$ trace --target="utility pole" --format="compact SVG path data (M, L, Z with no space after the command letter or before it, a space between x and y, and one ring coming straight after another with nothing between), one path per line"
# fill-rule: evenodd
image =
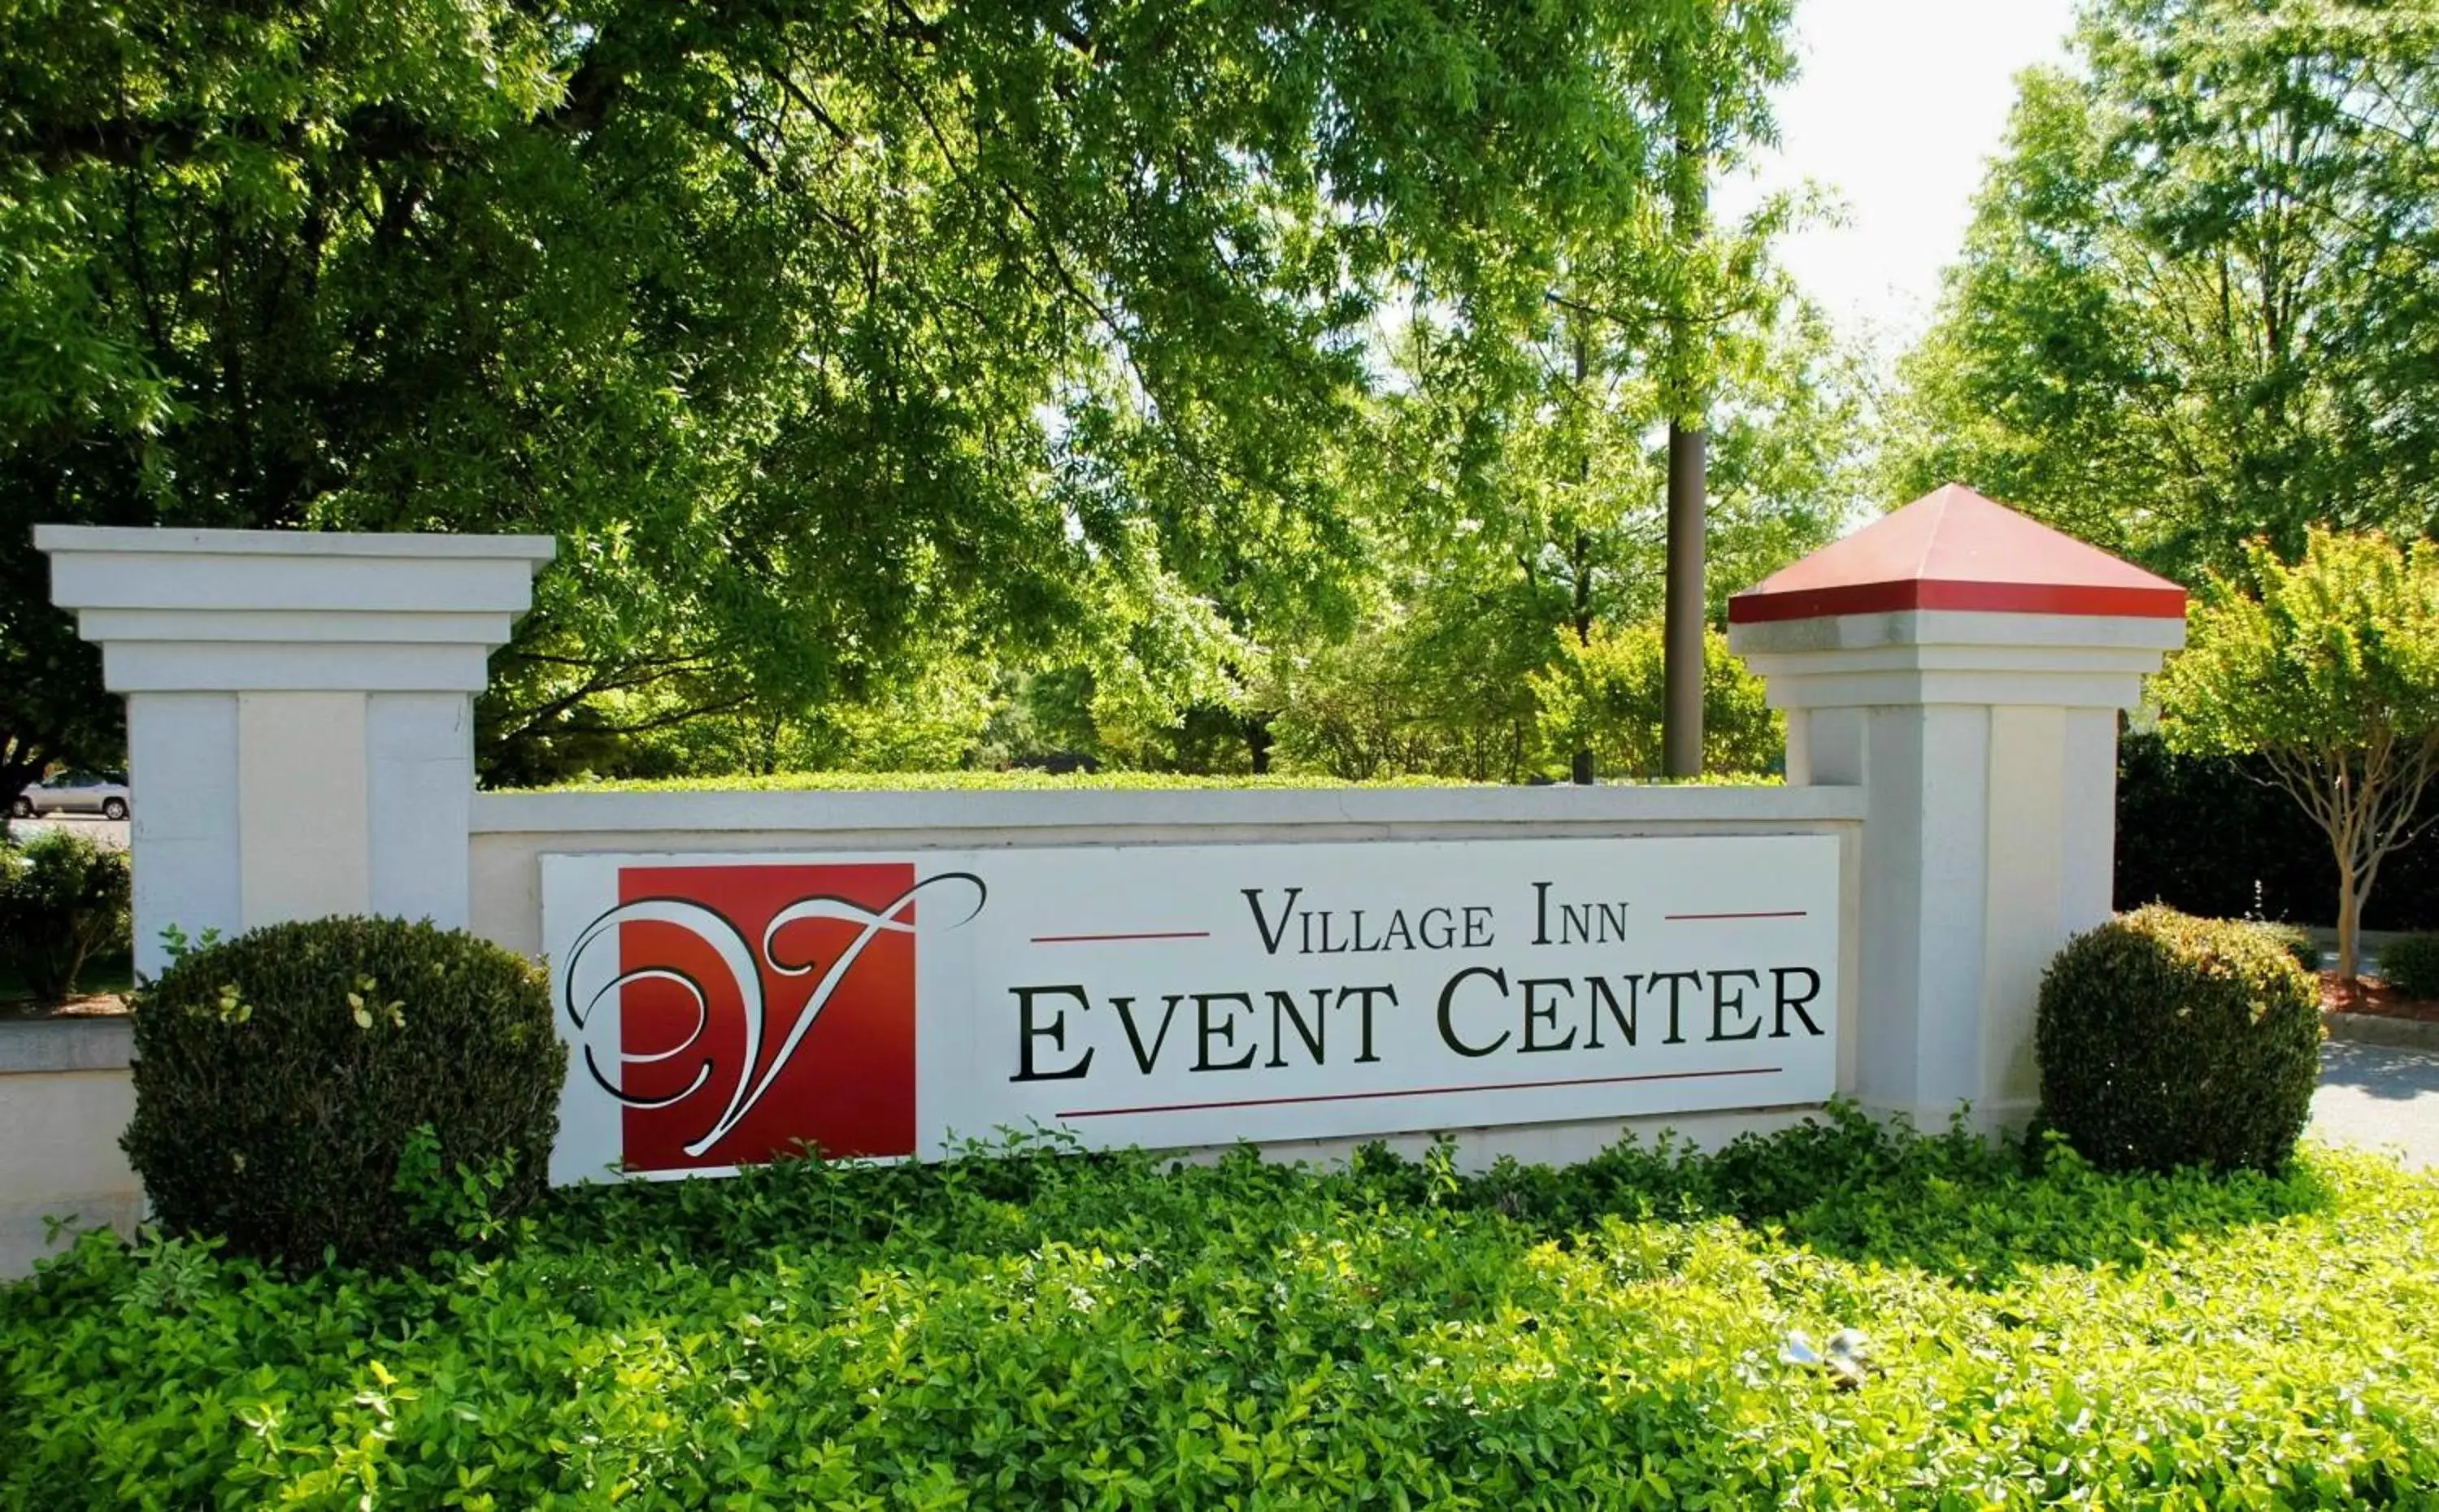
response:
M1664 645L1663 772L1671 778L1700 777L1703 770L1703 684L1706 616L1705 574L1707 467L1707 434L1701 427L1672 420L1668 437L1666 561Z
M1703 712L1707 434L1694 375L1700 369L1691 347L1700 338L1690 310L1680 310L1673 329L1675 377L1689 389L1671 398L1682 410L1671 418L1668 439L1666 499L1666 553L1664 647L1663 774L1669 778L1698 778L1703 772ZM1673 223L1681 252L1690 269L1706 232L1708 163L1693 124L1680 119L1676 146L1679 162Z
M1592 556L1586 531L1578 525L1574 541L1574 611L1572 623L1579 647L1590 646L1593 617ZM1575 400L1579 408L1589 404L1590 358L1588 337L1581 316L1570 315L1570 324L1573 328ZM1587 745L1574 753L1569 773L1573 784L1592 785L1596 782L1595 755ZM1579 491L1589 487L1592 469L1589 444L1577 461L1576 481Z

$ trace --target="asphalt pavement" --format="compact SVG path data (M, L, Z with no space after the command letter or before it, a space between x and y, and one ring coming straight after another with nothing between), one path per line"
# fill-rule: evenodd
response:
M87 834L102 845L124 850L130 845L131 820L111 821L96 816L77 814L54 814L35 819L19 819L10 821L11 833L27 839L47 828L56 827Z
M2321 1083L2313 1102L2309 1136L2333 1142L2394 1150L2412 1166L2439 1166L2439 1052L2332 1041L2323 1045Z

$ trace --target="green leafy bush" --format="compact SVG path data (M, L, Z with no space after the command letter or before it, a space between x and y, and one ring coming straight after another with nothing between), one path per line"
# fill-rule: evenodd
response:
M1665 1508L2412 1507L2439 1498L2439 1334L2430 1329L2439 1181L2375 1159L2314 1151L2281 1176L2105 1175L2055 1143L2036 1161L1968 1139L1895 1135L1848 1114L1711 1156L1631 1144L1570 1171L1504 1165L1479 1176L1369 1151L1344 1171L1286 1168L1238 1154L1206 1165L1028 1147L995 1157L874 1169L792 1161L736 1179L555 1192L506 1257L454 1257L439 1272L281 1274L199 1244L92 1236L32 1284L0 1290L0 1504L57 1511L123 1506L863 1507ZM1781 1359L1791 1330L1823 1340L1843 1325L1870 1336L1860 1384Z
M2310 931L2300 925L2270 921L2248 920L2249 926L2295 962L2305 972L2317 974L2320 968L2321 950Z
M1573 751L1591 750L1601 773L1648 777L1661 773L1665 675L1663 631L1656 622L1622 630L1597 627L1587 644L1561 632L1553 666L1529 679L1541 709L1540 735L1553 765L1563 767ZM1785 718L1768 704L1763 682L1730 649L1724 634L1705 631L1703 661L1703 760L1707 771L1757 774L1784 766Z
M2407 935L2381 948L2377 956L2380 979L2405 998L2426 1001L2439 998L2439 934L2425 933Z
M2317 1074L2321 1036L2316 981L2257 927L2237 921L2201 919L2154 905L2125 915L2070 941L2048 969L2040 987L2036 1041L2044 1120L2095 1164L2107 1169L2207 1167L2276 1169L2286 1162L2304 1128Z
M21 845L0 843L0 963L21 977L39 1003L60 1002L75 994L80 974L95 955L131 948L132 875L127 855L78 833L53 828Z
M565 1061L542 974L523 959L469 934L394 919L333 918L272 926L184 953L138 997L134 1022L136 1112L122 1141L162 1223L174 1234L226 1236L229 1253L310 1268L329 1254L345 1264L389 1265L419 1261L458 1232L450 1204L434 1199L428 1178L482 1177L507 1163L490 1198L492 1216L507 1219L543 1190ZM401 1165L420 1129L435 1142L422 1172Z

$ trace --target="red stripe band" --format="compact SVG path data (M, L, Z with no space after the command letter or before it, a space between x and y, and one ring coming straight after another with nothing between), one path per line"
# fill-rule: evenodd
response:
M1070 943L1197 938L1210 938L1210 932L1165 932L1038 936L1032 937L1031 943Z
M1088 1118L1350 1101L1600 1085L1780 1075L1784 1067L1545 1080L1527 1082L1383 1091L1061 1112L1059 1118Z
M1687 914L1664 915L1664 919L1669 921L1691 920L1722 920L1798 917L1808 916L1807 910L1736 913Z
M1855 614L1917 611L1945 611L2113 617L2182 618L2186 606L2186 592L2173 584L2074 585L1942 579L1907 579L1892 581L1785 589L1767 593L1749 591L1729 599L1730 623L1749 624Z

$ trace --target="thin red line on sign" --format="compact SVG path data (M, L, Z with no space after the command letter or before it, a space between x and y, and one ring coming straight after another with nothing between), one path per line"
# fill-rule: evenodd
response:
M1057 1117L1077 1118L1190 1112L1477 1093L1772 1075L1781 1074L1783 1067L1580 1078L1326 1094L1062 1112Z
M1673 914L1663 916L1666 921L1680 921L1754 919L1798 917L1807 916L1807 910L1698 914Z
M1210 932L1169 932L1106 934L1042 936L1032 937L1031 943L1069 943L1196 938L1210 938Z

